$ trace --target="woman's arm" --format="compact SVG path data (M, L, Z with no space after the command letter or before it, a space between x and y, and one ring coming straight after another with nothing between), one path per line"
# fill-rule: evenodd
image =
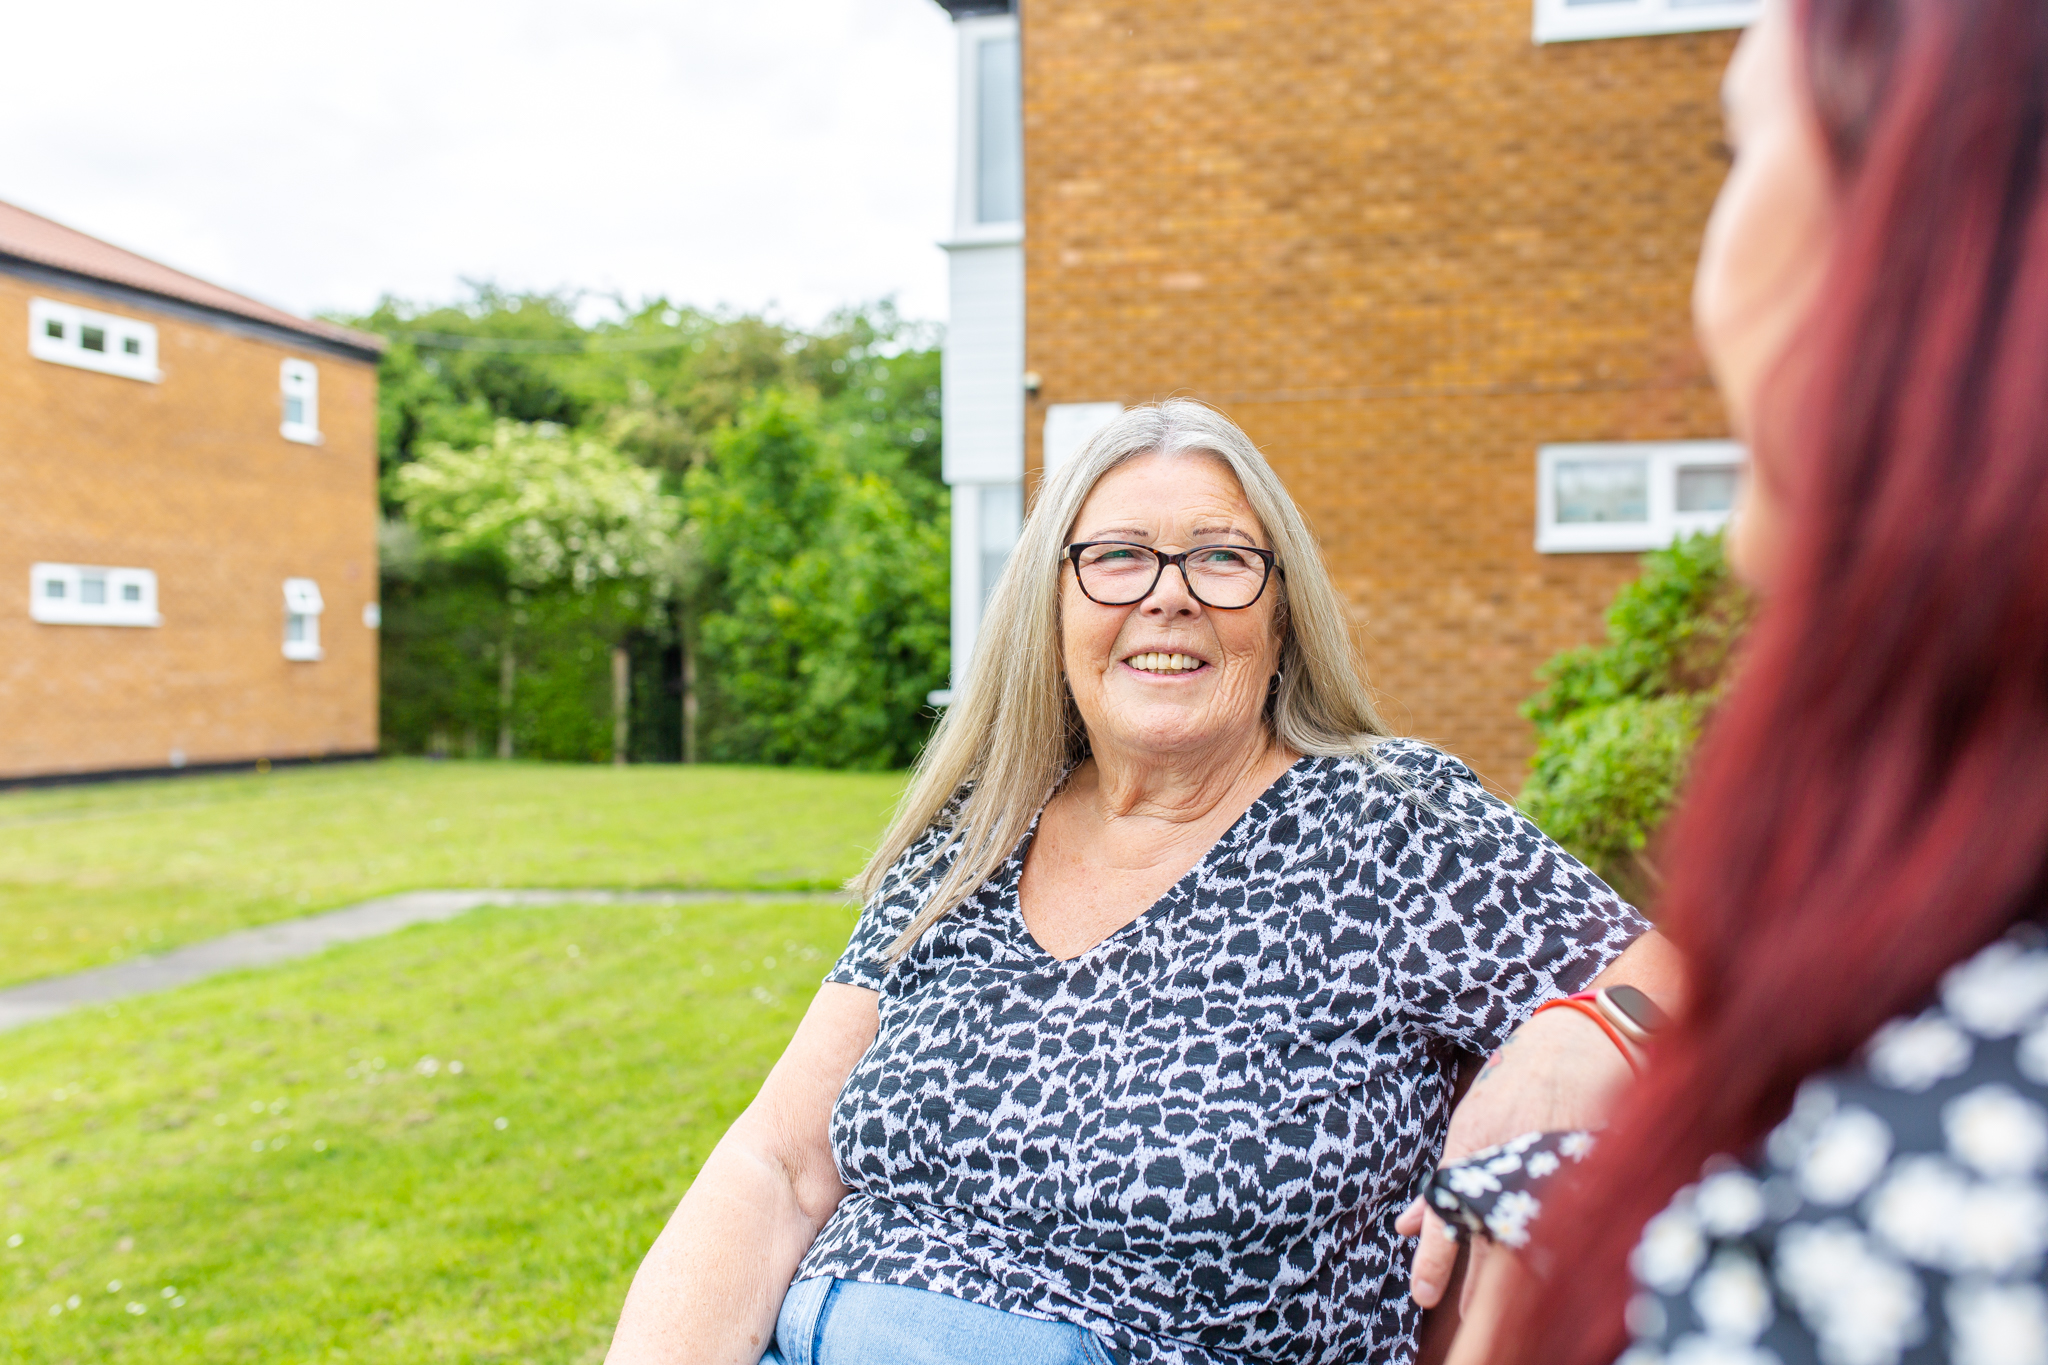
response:
M1576 1010L1555 1009L1526 1021L1488 1064L1452 1115L1442 1160L1449 1161L1528 1132L1598 1127L1604 1122L1614 1095L1633 1074L1607 1033ZM1592 988L1627 984L1642 990L1669 1013L1676 1012L1682 976L1680 957L1669 941L1652 929L1642 935L1594 980ZM1425 1308L1437 1305L1455 1265L1459 1245L1447 1237L1441 1219L1418 1198L1395 1224L1404 1235L1421 1235L1411 1272L1411 1292ZM1476 1263L1467 1276L1468 1288L1479 1280ZM1484 1254L1475 1241L1475 1259Z
M875 991L827 982L814 999L791 1042L752 1102L718 1144L634 1276L607 1359L607 1365L755 1365L770 1344L779 1307L798 1263L847 1190L839 1178L827 1136L831 1109L853 1068L873 1041L879 1024Z

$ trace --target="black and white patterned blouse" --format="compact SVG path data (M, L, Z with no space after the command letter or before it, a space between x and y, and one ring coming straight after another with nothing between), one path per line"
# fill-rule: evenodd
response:
M2048 1365L2048 941L2031 925L2008 936L1947 974L1937 1003L1916 1018L1896 1021L1875 1034L1858 1065L1806 1081L1791 1113L1747 1166L1722 1158L1647 1225L1630 1262L1640 1289L1628 1308L1634 1344L1616 1365ZM1574 1134L1529 1134L1440 1171L1430 1198L1446 1215L1519 1247L1561 1162L1584 1158L1596 1139Z
M1069 962L1050 958L1025 929L1016 895L1027 839L981 889L890 968L884 953L939 874L912 875L938 841L936 831L906 853L868 906L831 980L879 991L880 1033L839 1096L829 1134L848 1194L796 1273L916 1287L1093 1330L1124 1360L1199 1365L1270 1359L1306 1362L1399 1359L1419 1322L1405 1283L1406 1247L1391 1222L1431 1169L1447 1123L1453 1051L1490 1052L1544 999L1580 988L1645 927L1601 882L1480 785L1464 765L1418 742L1386 742L1377 761L1307 757L1295 763L1167 894L1129 925Z
M1915 1019L1895 1021L1873 1037L1859 1066L1809 1080L1753 1166L1726 1164L1685 1189L1647 1227L1630 1263L1643 1289L1629 1309L1636 1342L1621 1365L1922 1365L2048 1365L2048 948L2031 928L2007 937L1947 974L1937 1003Z

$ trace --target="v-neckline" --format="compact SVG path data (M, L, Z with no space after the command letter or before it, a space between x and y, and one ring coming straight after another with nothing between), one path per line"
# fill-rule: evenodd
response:
M1033 970L1074 968L1112 943L1153 919L1163 907L1179 899L1191 882L1199 877L1222 851L1239 842L1250 820L1272 804L1316 756L1303 754L1287 766L1175 882L1136 915L1072 957L1059 958L1046 949L1025 921L1021 899L1021 876L1046 806L1052 798L1040 806L1004 868L998 908L1003 912L1009 930Z

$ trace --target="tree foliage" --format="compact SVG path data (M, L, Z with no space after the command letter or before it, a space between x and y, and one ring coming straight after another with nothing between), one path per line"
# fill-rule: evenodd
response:
M704 606L695 623L708 691L704 740L707 756L864 768L902 766L913 758L929 724L924 697L946 679L947 549L944 527L919 518L892 481L849 460L844 440L822 421L816 404L803 396L772 390L721 433L712 459L689 474L685 485L697 574L691 597Z
M1609 610L1605 644L1560 653L1538 673L1543 687L1522 709L1537 727L1538 748L1520 804L1539 825L1631 898L1644 899L1655 889L1657 870L1646 852L1679 792L1702 724L1725 685L1752 607L1749 596L1727 569L1721 535L1696 535L1644 556L1642 576L1620 590Z
M424 308L388 298L368 316L344 320L391 337L380 380L380 449L385 512L384 730L389 749L488 753L501 723L511 728L516 753L602 759L610 748L610 649L630 650L633 757L674 759L682 748L685 675L695 671L701 757L851 767L897 766L913 756L931 721L923 697L947 675L947 498L939 477L939 360L934 329L903 320L888 303L843 311L811 331L756 316L709 313L657 298L634 304L572 293L516 294L476 285L468 301ZM508 717L501 668L509 650L518 674Z
M509 584L525 590L566 589L580 594L608 582L645 584L654 599L670 595L680 511L677 499L661 491L657 473L628 461L613 445L545 423L530 425L499 419L488 442L465 450L437 442L395 473L396 492L408 524L441 555L455 558L481 554L499 564Z

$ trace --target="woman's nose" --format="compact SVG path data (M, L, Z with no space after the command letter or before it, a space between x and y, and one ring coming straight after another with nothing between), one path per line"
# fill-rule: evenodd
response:
M1171 615L1194 614L1200 611L1202 605L1192 595L1184 575L1178 566L1167 566L1150 593L1139 605L1140 611L1150 614Z

